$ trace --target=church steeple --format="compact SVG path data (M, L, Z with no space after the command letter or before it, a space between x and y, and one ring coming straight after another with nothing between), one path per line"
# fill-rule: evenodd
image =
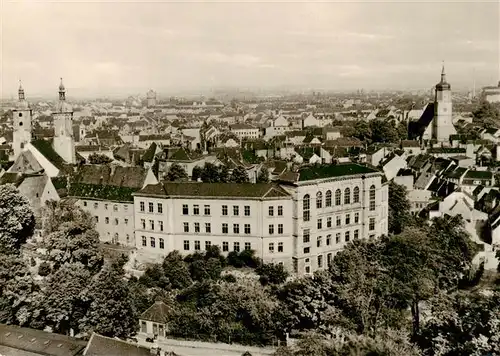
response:
M442 66L441 79L441 83L446 83L446 76L445 69L444 60Z
M64 101L65 99L65 88L63 83L63 79L61 78L60 77L59 94L59 100Z
M443 60L441 75L441 79L440 81L436 86L436 91L449 90L451 90L451 87L449 83L448 84L446 80L446 76L444 62Z
M25 99L25 93L21 83L21 80L19 80L19 82L18 97L19 101L24 101Z

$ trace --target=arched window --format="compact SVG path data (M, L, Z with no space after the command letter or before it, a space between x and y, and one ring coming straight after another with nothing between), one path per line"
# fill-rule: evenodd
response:
M359 203L359 187L356 186L353 190L353 203Z
M345 188L344 193L344 204L350 204L351 197L350 194L350 188Z
M335 192L335 205L337 206L341 205L341 190L339 189L338 188Z
M322 192L317 192L316 197L316 208L318 209L322 208L323 202L322 203L323 197Z
M325 202L325 206L327 207L331 207L332 203L332 194L331 190L328 190L326 193Z
M310 219L310 197L307 193L303 198L303 220L305 221L309 221Z
M370 188L369 193L369 209L370 211L374 211L375 210L376 200L376 189L374 185L373 184Z

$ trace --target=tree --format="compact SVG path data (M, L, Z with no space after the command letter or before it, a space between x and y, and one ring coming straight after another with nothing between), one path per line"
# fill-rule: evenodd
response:
M65 263L81 263L89 270L95 273L101 269L103 258L99 250L99 235L94 228L94 222L92 216L87 212L69 202L56 202L52 201L47 203L47 207L44 212L43 227L43 232L44 238L40 245L47 250L44 258L51 263L55 270Z
M375 119L370 121L369 125L371 130L371 138L372 142L383 142L381 143L390 142L398 142L398 133L395 125L393 121L387 120Z
M43 324L51 327L55 332L69 335L72 329L77 334L80 330L79 321L85 314L89 304L86 298L87 289L92 275L82 263L66 263L59 268L56 272L48 277L44 284L43 291L44 296L41 307L43 311Z
M411 206L407 196L407 191L405 186L397 184L393 181L389 182L389 203L388 201L389 211L388 217L389 225L389 232L392 233L399 234L403 229L409 225L412 217L410 211Z
M230 182L230 177L228 165L222 164L218 166L218 173L219 181L222 183L226 183Z
M201 173L201 180L206 183L211 183L220 182L219 170L218 167L211 163L205 163L204 167Z
M269 181L269 170L264 166L263 165L259 172L257 178L257 183L268 183Z
M191 278L189 270L187 265L178 251L173 251L168 254L165 258L162 265L165 275L168 279L170 283L172 288L177 289L182 289L190 286L193 282Z
M371 142L372 133L371 130L369 123L363 120L360 120L355 122L353 126L354 130L354 137L355 137L362 141L369 143Z
M288 273L281 264L263 264L256 268L256 272L260 277L260 281L262 285L273 284L281 284L285 282L288 276Z
M113 160L104 154L92 153L93 154L89 155L88 160L90 164L103 165L111 163Z
M10 255L0 254L0 323L14 324L19 325L25 325L29 323L32 317L34 300L37 296L39 289L35 283L25 262L22 258L16 255Z
M198 181L199 178L201 178L203 170L204 169L200 166L195 166L192 171L192 180L194 181Z
M84 316L80 321L80 329L90 335L93 332L110 337L118 337L124 339L135 335L137 327L137 314L131 292L126 282L123 277L123 273L119 273L116 269L108 265L103 268L101 272L95 276L89 287L87 297L89 301L88 309Z
M170 181L182 181L187 180L188 176L185 170L179 164L173 163L170 167L166 176L167 180Z
M38 267L38 275L44 277L49 275L52 271L50 264L45 261L43 261Z
M35 224L35 218L28 199L21 195L17 189L11 184L0 185L0 253L19 253L21 245L25 243L27 239L33 235Z

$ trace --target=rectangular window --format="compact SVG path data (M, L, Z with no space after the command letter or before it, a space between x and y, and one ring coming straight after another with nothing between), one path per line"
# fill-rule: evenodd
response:
M268 210L269 216L274 216L274 208L273 206L269 206Z
M205 223L205 227L206 233L211 233L211 223Z
M370 201L369 205L369 209L370 211L374 211L375 209L375 201Z
M146 236L142 236L142 246L145 246L143 247L147 246L147 241Z
M235 234L239 234L239 224L233 224L233 233Z
M184 249L185 251L189 251L190 249L190 244L189 240L184 240Z
M336 216L336 226L341 226L341 216Z
M162 231L163 231L163 221L158 221L159 226L159 230Z
M159 240L159 247L160 249L164 249L164 240L165 239L161 238Z
M318 268L322 268L323 266L323 257L322 255L318 255L317 258L317 260Z
M87 202L85 200L83 203L84 208L85 207L87 206Z
M127 225L128 225L128 223L129 219L125 218L124 220L124 224Z
M163 210L162 203L158 203L157 205L157 209L158 213L163 213Z
M201 245L199 240L195 240L197 241L194 241L194 247L195 251L197 251L201 250Z
M116 218L114 220L114 225L118 225L119 224L119 220L120 219Z
M250 216L250 206L244 206L244 215L246 216Z
M194 222L194 231L195 233L199 233L200 231L200 225L197 221L195 224Z
M278 245L278 252L282 252L284 251L283 242L279 242Z
M332 217L328 217L327 220L327 228L331 228L332 226Z
M283 228L284 230L283 224L278 224L278 234L283 234Z
M142 200L140 203L140 210L141 212L145 212L145 204Z
M303 250L303 253L306 254L310 253L310 248L309 247L305 247Z
M355 231L354 229L354 233L353 237L355 241L356 240L359 238L359 231L357 228Z
M189 224L188 222L184 222L183 224L184 230L184 232L187 232L185 233L189 232Z
M223 205L222 208L222 214L223 216L227 216L228 214L228 207L227 205Z
M98 207L98 203L94 203L94 209L97 209Z
M278 206L278 211L277 209L278 215L279 216L283 216L283 206L279 205L281 206Z
M146 223L145 219L141 219L141 225L143 230L147 229L146 228Z
M199 215L199 205L193 205L193 215Z
M355 224L359 223L359 213L355 213L354 216L354 223L357 223Z
M223 243L223 252L225 252L229 251L229 243L225 241Z
M350 214L346 214L345 219L345 224L348 225L350 224Z
M183 204L183 208L182 212L183 210L183 215L188 215L189 213L188 205L187 204Z
M124 205L124 211L127 212L128 210L128 205Z
M327 235L326 240L326 245L329 246L331 245L331 235Z
M151 201L148 205L149 211L149 213L153 213L154 211L154 205Z
M350 240L350 231L346 231L345 234L345 242L349 242Z
M369 219L369 230L371 231L375 230L375 217L374 219L373 217Z
M223 223L222 226L222 233L224 234L228 234L228 225L227 223Z
M205 241L205 250L209 250L211 246L211 241Z
M95 216L95 222L98 223L99 221L99 217L97 216Z
M310 221L310 211L308 210L304 210L303 213L303 220L306 221Z
M238 216L239 214L239 206L233 206L233 214L234 216Z
M245 250L251 250L251 243L249 242L245 242Z
M317 229L322 229L322 219L317 219Z
M341 241L341 235L340 233L336 233L336 244L339 244Z
M274 243L270 242L272 243L269 243L269 253L274 253Z
M240 246L239 242L234 242L233 245L233 250L236 252L240 252Z
M269 233L270 235L274 234L274 226L275 225L271 224L269 226Z
M156 238L152 237L150 239L150 244L153 249L155 246L155 239Z
M105 217L105 223L108 224L109 224L109 217Z
M310 230L308 229L304 229L303 232L303 243L309 243L310 241Z
M322 246L322 236L318 236L317 239L317 246L318 248Z
M244 226L244 230L245 234L251 234L251 228L250 224L245 224Z
M305 273L308 274L310 273L310 266L306 266L305 269Z
M154 220L149 220L150 228L150 230L154 230Z
M104 206L106 211L107 209L108 211L108 204L106 204Z
M204 215L209 216L210 214L210 205L204 205Z

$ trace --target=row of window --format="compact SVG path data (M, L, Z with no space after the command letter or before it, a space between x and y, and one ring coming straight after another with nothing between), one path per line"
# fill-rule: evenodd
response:
M150 247L155 248L156 246L156 238L154 237L150 237L149 243L150 241ZM159 238L159 247L160 249L164 249L165 247L164 239L163 238ZM147 244L148 241L146 236L142 236L142 246L146 248Z
M303 242L305 243L309 243L310 241L310 230L308 229L304 229L303 232ZM375 229L375 219L376 218L372 217L369 220L369 231L374 231ZM349 242L350 240L350 231L346 231L344 236L345 236L344 242ZM359 229L355 229L353 233L354 240L355 238L356 240L359 236ZM336 233L336 242L337 244L341 242L341 233ZM320 235L317 239L317 247L321 247L322 243L322 238ZM326 244L327 246L331 244L331 235L327 235L326 238Z
M119 225L119 218L114 218L113 220L113 224L115 225ZM110 219L109 217L105 217L104 220L105 224L109 224L110 223ZM128 225L129 220L128 218L124 218L124 224L127 225ZM100 222L99 221L99 216L95 216L94 218L96 223Z
M163 221L157 221L157 226L159 231L164 231L164 226ZM155 229L155 221L153 220L149 220L149 229L154 231ZM141 219L141 226L143 230L146 230L146 219Z
M283 242L278 242L277 247L277 252L280 253L284 252L284 246ZM274 253L275 251L275 244L276 243L272 242L270 243L269 244L269 253Z
M229 232L229 224L227 223L222 223L221 229L223 234L228 234ZM251 225L249 224L244 224L243 230L245 234L251 234ZM183 225L183 230L186 234L190 232L190 226L189 222L184 222ZM232 230L234 234L239 234L240 232L240 224L233 224L233 228ZM192 230L196 233L201 233L200 223L195 222L193 225L194 226L194 230ZM211 233L211 223L205 223L205 232L207 233Z
M310 194L305 194L302 201L303 209L303 221L309 221L311 216L310 211ZM374 212L376 201L376 187L372 185L369 190L369 210ZM354 187L352 195L352 203L360 203L360 192L359 187ZM342 205L342 192L340 188L335 191L335 206L339 206ZM323 207L323 192L317 192L316 197L316 208L319 209ZM344 204L351 204L351 192L350 188L344 188ZM328 190L325 195L325 207L332 207L332 191Z
M185 240L184 239L183 244L184 251L190 251L191 249L191 241L189 240ZM195 251L200 251L201 249L201 241L197 240L195 240L193 246ZM225 241L222 244L222 251L224 252L228 252L229 250L229 242ZM240 242L233 242L233 251L238 252L240 252ZM252 248L251 243L249 242L245 242L244 245L244 249L247 250L251 250ZM207 250L212 246L211 241L205 241L205 250Z
M150 213L154 213L155 211L154 207L154 203L150 202L148 204L148 212ZM162 203L157 203L157 207L156 212L161 214L162 212L163 214L163 208ZM140 207L140 212L146 212L145 206L145 202L142 201L139 203Z
M339 215L336 216L335 226L340 227L338 226L342 226L342 217ZM326 220L326 228L331 228L333 225L332 221L332 217L327 217ZM351 223L351 214L345 214L345 225L350 225ZM323 220L324 219L321 218L317 219L317 229L322 229L323 227ZM358 225L359 221L359 213L355 212L354 215L353 223Z
M235 204L232 208L233 216L239 216L240 214L240 207L236 205ZM193 215L200 215L200 209L199 205L193 205L193 209L192 211ZM184 215L189 215L189 205L187 204L183 204L182 213ZM229 208L228 210L228 205L222 205L222 212L221 212L223 216L227 216L228 214ZM210 215L211 210L210 209L210 205L204 205L204 215ZM244 206L244 216L250 216L251 211L250 210L250 206Z
M113 204L113 211L117 212L119 210L119 206L117 204ZM99 207L99 203L95 202L94 203L93 205L94 209L98 209ZM126 213L128 210L128 205L123 205L123 209ZM109 204L107 203L104 204L104 209L107 210L109 209ZM86 201L83 201L83 206L87 208L88 204Z

